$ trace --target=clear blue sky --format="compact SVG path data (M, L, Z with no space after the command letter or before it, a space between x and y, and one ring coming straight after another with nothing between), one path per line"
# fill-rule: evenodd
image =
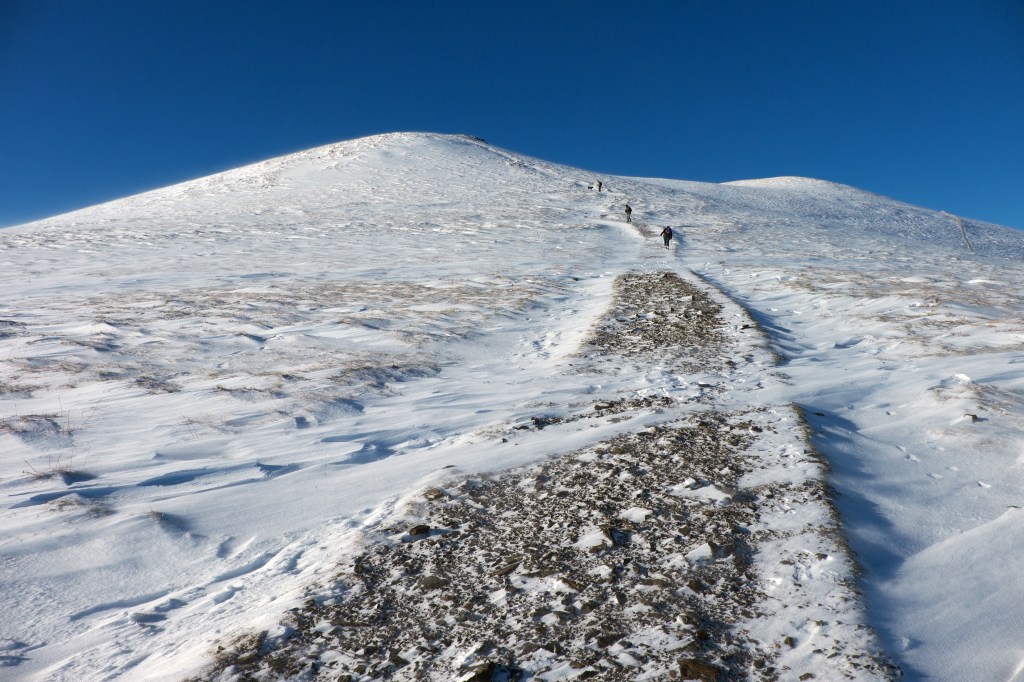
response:
M921 205L1024 229L1024 0L667 0L365 1L175 0L0 0L0 225L16 224L330 142L390 131L464 132L516 151L604 173L714 181L799 174L841 182Z

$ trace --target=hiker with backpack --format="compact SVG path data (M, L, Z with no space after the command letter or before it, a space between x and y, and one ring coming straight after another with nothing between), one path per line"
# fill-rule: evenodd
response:
M627 203L625 206L626 223L631 223L631 217L632 209Z
M666 226L661 233L662 238L663 236L664 244L665 248L669 248L671 241L673 237L673 231L670 226Z

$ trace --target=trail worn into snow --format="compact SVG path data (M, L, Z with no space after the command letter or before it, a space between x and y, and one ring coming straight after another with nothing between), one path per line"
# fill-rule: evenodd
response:
M204 679L378 680L741 680L812 679L814 671L830 670L829 679L889 680L899 673L879 652L853 580L855 570L830 503L822 465L807 442L803 418L792 406L760 404L757 391L775 378L770 354L753 323L732 302L671 272L637 272L618 278L612 308L594 329L579 361L588 368L617 373L655 368L696 389L688 399L639 393L596 404L571 419L617 418L646 412L655 415L649 426L500 476L452 479L423 491L419 500L373 530L332 582L313 591L305 605L290 612L279 631L252 634L225 647ZM556 428L559 421L536 418L530 429Z

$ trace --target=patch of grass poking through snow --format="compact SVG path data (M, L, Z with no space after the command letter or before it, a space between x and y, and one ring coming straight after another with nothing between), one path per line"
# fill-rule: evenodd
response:
M54 447L66 447L73 444L73 429L64 416L53 413L16 416L0 420L0 433L7 433L17 437L27 444Z
M22 415L0 419L0 432L16 436L26 444L48 451L45 463L37 465L26 460L27 469L23 473L37 480L60 478L67 484L93 479L93 476L76 469L73 465L74 453L70 451L66 453L53 451L65 448L71 449L74 444L74 435L76 431L87 426L95 416L95 410L83 411L77 421L70 410L63 410L59 413L53 413Z
M146 389L150 394L176 393L182 391L181 386L168 378L155 375L140 375L134 379L134 384L139 387Z
M38 468L26 460L29 469L22 473L36 480L44 480L59 477L67 484L81 480L88 480L91 476L74 470L72 466L72 456L65 457L59 454L55 455L50 454L47 458L46 464Z
M7 383L0 381L0 397L7 399L21 399L30 398L38 388L37 386L25 384Z
M86 518L95 519L106 517L114 514L115 510L101 502L82 497L73 493L51 501L48 506L53 512L72 514L77 512Z

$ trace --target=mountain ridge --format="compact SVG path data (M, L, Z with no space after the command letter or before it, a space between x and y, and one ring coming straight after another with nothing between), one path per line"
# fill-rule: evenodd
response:
M914 205L861 189L828 180L795 176L783 176L712 183L665 178L651 178L598 173L525 155L490 144L482 138L466 134L450 134L423 132L394 132L335 142L281 155L212 174L191 179L49 217L9 227L4 230L51 226L56 221L84 221L107 210L128 208L149 198L170 200L190 193L222 191L227 187L250 184L256 188L273 189L272 177L317 160L338 163L361 154L399 155L406 158L415 153L442 154L467 148L482 150L486 155L514 165L539 169L569 177L580 183L593 183L600 179L631 183L646 183L658 186L675 186L700 195L702 191L717 194L721 188L739 188L804 195L822 192L831 195L866 197L880 199L913 212L922 211L939 214L943 212ZM974 220L963 219L973 229L989 232L994 228L1021 232L1012 228Z

